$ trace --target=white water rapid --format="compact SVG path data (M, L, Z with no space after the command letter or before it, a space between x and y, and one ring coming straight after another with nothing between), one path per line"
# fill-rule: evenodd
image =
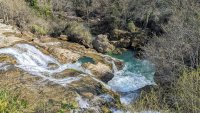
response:
M117 67L114 62L111 62L113 66L114 79L113 77L108 83L108 84L113 90L119 92L121 95L121 99L120 97L121 102L125 104L129 104L135 100L136 100L140 93L140 89L148 85L155 85L153 78L154 74L153 66L154 65L149 62L144 60L145 61L139 61L141 60L134 59L133 54L131 51L127 51L120 55L110 55L123 61L124 61L125 65L123 69L122 70L118 70Z
M66 85L74 81L78 81L79 80L85 75L90 75L94 80L103 84L106 88L111 89L121 94L121 102L127 104L128 104L133 101L138 94L136 91L141 88L147 85L151 85L155 83L151 79L147 79L147 75L151 77L154 73L150 71L151 72L147 72L152 69L147 68L145 67L149 67L147 62L140 62L132 61L131 62L131 58L126 58L125 56L125 59L129 59L130 61L123 61L125 62L125 66L122 70L118 70L117 67L113 61L109 62L113 64L113 68L114 78L107 83L109 84L106 84L101 81L97 79L91 74L90 70L85 69L81 66L81 62L77 61L76 63L72 63L62 64L52 57L44 54L34 46L27 44L17 44L12 47L4 48L0 48L0 54L3 54L11 56L15 58L17 62L14 66L19 68L33 75L41 77L45 80L44 81L48 80L61 85ZM73 69L81 72L86 74L80 74L79 76L75 77L69 77L61 79L62 78L58 79L52 76L55 74L57 74L67 69ZM4 62L0 63L0 70L4 70L8 69L9 65ZM52 67L48 65L53 65L53 67Z
M9 48L4 48L0 49L0 54L4 54L9 55L13 57L17 60L17 64L15 66L33 75L42 77L44 80L48 80L59 84L64 85L71 83L71 82L79 80L82 77L69 77L62 79L57 79L53 77L52 76L52 75L63 71L67 69L74 69L78 71L80 71L87 74L90 74L90 71L85 69L81 67L81 63L77 62L75 63L61 64L56 60L52 57L44 54L36 48L34 46L27 44L18 44L14 46ZM3 70L4 69L8 66L3 63L1 63L0 66ZM56 67L49 67L49 63L50 64L56 65Z

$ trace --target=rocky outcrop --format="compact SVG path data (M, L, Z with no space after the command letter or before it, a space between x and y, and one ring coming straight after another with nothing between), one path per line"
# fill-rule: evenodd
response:
M5 47L7 47L19 42L25 42L25 40L21 38L18 37L21 35L19 31L15 29L11 26L3 24L0 23L0 48Z
M89 63L85 64L86 69L87 69L91 70L94 75L96 75L96 77L106 83L111 80L114 76L112 73L112 71L111 67L105 64L98 62L100 63L95 64Z
M56 57L60 62L65 63L74 62L78 60L81 56L80 54L76 53L66 49L60 48L49 48L49 50L48 51Z
M119 99L119 95L111 90L105 83L112 79L114 75L112 73L112 64L105 59L113 60L120 65L122 62L112 59L109 57L102 54L96 52L96 51L75 43L71 43L61 39L57 39L46 36L31 39L31 37L25 37L25 33L19 36L11 36L16 38L16 40L9 40L12 39L9 33L9 38L8 40L4 33L6 32L0 29L1 33L0 38L10 42L6 43L0 41L0 46L4 48L8 47L16 50L18 57L22 53L27 59L23 62L31 60L30 65L28 61L27 65L31 66L34 65L33 71L38 69L43 71L40 73L32 73L28 71L24 68L17 67L20 63L16 57L15 59L12 55L5 55L0 54L0 86L11 90L12 91L14 90L19 92L19 97L28 102L30 106L32 111L23 111L26 112L30 112L34 111L39 112L58 112L60 109L64 112L93 112L97 111L102 112L106 110L110 112L110 108L118 108L123 107ZM84 56L92 58L95 61L92 63L85 63L81 65L78 60ZM60 84L62 82L66 80L71 77L77 79L64 85ZM74 64L72 63L76 62L75 68L67 68L64 66L67 63ZM104 43L101 45L108 46L105 44L109 43L107 37L102 39ZM48 110L39 106L41 102L48 106ZM110 43L111 47L107 47L105 51L114 49ZM78 70L76 66L80 66L83 67L83 71ZM109 95L110 99L109 100L103 97L105 95ZM84 70L91 70L91 75ZM17 44L22 42L27 44L21 44L21 47ZM26 46L30 49L23 48L23 46ZM43 58L36 57L38 54ZM12 34L18 33L14 30ZM47 64L46 61L51 61ZM66 69L62 70L63 66ZM55 81L61 81L58 83ZM42 74L42 76L38 75Z
M108 39L107 35L98 35L94 41L93 40L93 45L94 49L95 49L99 52L104 53L113 51L115 48L112 44L111 45Z
M112 43L115 47L122 48L129 48L131 45L131 40L128 38L121 38L120 40L116 41L111 41L111 45Z

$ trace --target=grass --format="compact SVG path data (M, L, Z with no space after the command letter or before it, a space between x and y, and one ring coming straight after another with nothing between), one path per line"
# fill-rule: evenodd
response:
M164 113L167 112L167 113L172 112L183 113L181 112L194 113L199 113L200 111L200 69L195 69L197 70L184 70L183 73L179 79L174 84L174 86L171 86L169 90L170 91L167 91L161 88L161 86L157 86L159 87L157 88L152 89L148 92L143 91L141 95L141 97L136 103L131 106L131 110L135 112L136 111L147 111L147 110L164 112ZM172 103L169 103L169 101L167 99L170 97L172 101Z
M176 103L175 104L178 111L182 111L195 113L199 113L200 111L200 69L196 69L198 70L188 71L184 71L183 75L181 77L176 84L176 87L174 89L175 98Z
M9 92L5 90L2 90L1 88L0 93L0 112L3 113L23 113L23 111L27 106L27 102L25 100L21 99L19 99L17 95L13 94L12 94Z
M43 113L50 112L54 112L63 113L70 112L70 111L75 109L78 108L78 105L76 101L56 101L52 102L46 101L48 102L40 101L36 104L38 105L33 107L29 102L31 100L25 100L20 98L20 94L15 92L16 91L11 90L9 91L5 89L0 89L0 113L14 113L35 112ZM64 98L63 100L65 100Z

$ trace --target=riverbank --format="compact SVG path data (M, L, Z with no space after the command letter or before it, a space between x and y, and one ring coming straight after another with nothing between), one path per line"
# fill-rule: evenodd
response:
M140 98L134 105L139 110L133 109L133 112L138 111L144 111L149 108L152 111L159 111L186 112L199 112L199 81L198 71L199 67L199 42L200 44L199 35L199 14L200 10L198 0L187 0L164 1L162 0L156 1L140 0L142 1L132 0L108 0L100 2L96 0L50 0L46 1L34 0L14 0L10 1L0 0L0 16L7 25L3 25L0 31L0 48L2 48L0 59L2 69L15 69L8 74L11 78L15 78L13 73L17 73L16 80L7 83L11 84L18 80L21 83L26 84L24 77L33 82L44 78L48 81L55 81L59 84L65 84L66 81L75 82L80 79L86 82L92 82L86 88L76 89L75 85L69 90L81 96L86 95L79 92L85 91L88 97L88 92L91 97L88 101L93 102L94 97L106 92L102 83L108 83L111 81L111 86L117 86L113 89L120 90L119 92L111 91L111 97L117 93L119 94L113 99L118 101L111 105L101 100L107 100L101 98L100 105L95 101L93 106L103 106L104 110L108 112L117 110L113 108L125 108L118 102L120 95L128 94L121 91L131 91L136 86L140 86L145 80L138 83L138 80L128 75L135 69L139 72L143 70L133 66L134 68L123 68L126 63L139 63L125 60L132 59L127 53L124 58L125 63L115 59L115 63L112 63L113 59L108 56L104 56L103 53L116 54L124 54L124 50L133 50L135 56L140 59L145 59L153 63L155 68L155 81L158 85L152 88L144 87L145 91ZM94 77L90 78L88 71L82 71L85 69L90 70ZM2 80L10 79L3 72ZM130 84L130 80L137 81L138 85ZM114 72L113 64L120 69ZM28 76L30 75L38 76L32 80ZM40 92L44 90L39 87L36 91ZM129 76L122 77L120 76L122 73ZM74 83L82 87L84 84ZM85 103L85 101L77 97L81 102ZM116 83L123 83L123 87ZM53 94L49 96L58 98ZM47 83L51 86L54 82ZM35 84L33 89L39 86ZM68 66L73 68L69 70ZM65 70L62 74L59 72ZM120 75L117 77L113 74ZM11 26L15 26L14 30ZM71 79L63 79L67 77ZM78 72L73 69L78 69ZM10 55L4 55L5 53ZM130 87L125 86L130 85Z
M134 92L148 85L154 84L153 79L153 71L147 61L143 61L135 60L131 51L123 53L119 60L113 57L99 53L94 50L78 44L69 42L58 38L54 38L45 36L37 38L32 34L27 35L23 34L13 27L5 24L0 24L0 38L1 42L0 55L0 66L1 76L0 83L1 87L6 87L11 92L18 91L19 100L26 100L27 104L27 107L33 107L29 110L37 111L39 103L52 104L50 105L54 108L47 110L52 112L62 110L66 112L70 111L89 112L89 111L93 112L97 111L102 112L110 112L113 110L117 110L126 111L124 104L131 104L137 97L140 93ZM63 104L70 108L62 108ZM152 71L151 75L146 74L150 71ZM132 71L131 73L132 68L139 68ZM130 61L124 61L128 58ZM128 65L133 63L136 65ZM149 71L145 70L149 67ZM32 36L34 37L27 37Z

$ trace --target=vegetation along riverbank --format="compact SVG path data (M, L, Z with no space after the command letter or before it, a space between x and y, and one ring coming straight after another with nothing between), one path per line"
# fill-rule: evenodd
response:
M62 113L74 112L81 113L147 113L152 112L169 113L173 112L182 113L200 113L200 73L199 69L200 59L200 4L199 0L0 0L0 112L5 113L53 113L57 112Z

